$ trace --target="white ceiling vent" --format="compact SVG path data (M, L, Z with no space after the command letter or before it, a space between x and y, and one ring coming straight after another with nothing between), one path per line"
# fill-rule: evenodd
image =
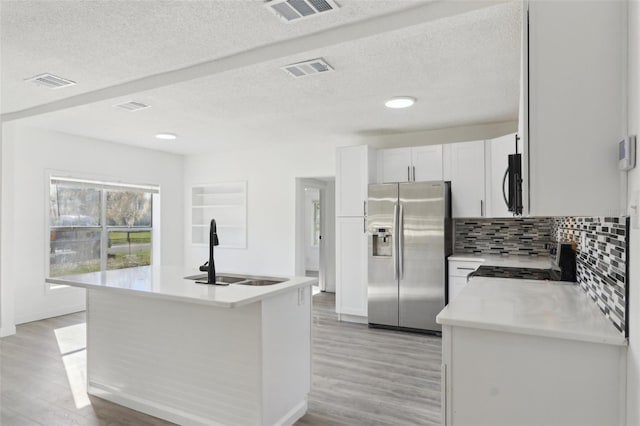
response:
M33 82L39 85L47 87L51 89L57 89L74 85L76 84L76 82L47 73L30 78L24 80L28 82Z
M288 22L300 19L312 17L319 14L335 10L339 8L339 5L332 0L271 0L266 3L266 6L279 17Z
M151 107L151 105L145 104L141 102L133 101L129 101L119 104L113 105L114 107L122 109L131 112L140 111L138 110L146 109Z
M286 72L296 78L302 77L315 74L333 71L333 69L323 58L320 58L311 60L287 65L281 68Z

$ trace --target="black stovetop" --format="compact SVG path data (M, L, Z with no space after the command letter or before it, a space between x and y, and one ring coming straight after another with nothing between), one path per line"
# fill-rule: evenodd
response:
M541 269L514 267L492 266L480 266L477 270L471 273L468 277L483 277L506 278L537 280L547 280L560 281L560 272L552 269Z

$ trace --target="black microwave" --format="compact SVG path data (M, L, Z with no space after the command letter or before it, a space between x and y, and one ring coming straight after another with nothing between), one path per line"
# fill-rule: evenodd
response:
M523 181L522 176L522 155L517 152L517 143L519 138L516 135L516 153L508 155L508 166L503 179L503 197L509 211L516 215L522 215L523 211L523 204L522 185Z

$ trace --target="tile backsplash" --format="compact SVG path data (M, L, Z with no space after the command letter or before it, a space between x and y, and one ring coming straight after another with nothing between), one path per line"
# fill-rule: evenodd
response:
M513 255L549 255L549 243L551 242L552 222L551 218L495 218L491 219L455 219L455 253L475 253Z
M533 218L455 219L455 253L464 253L543 256L549 256L550 247L555 247L556 241L572 241L576 243L577 280L579 285L620 332L628 336L627 314L628 289L627 284L629 247L628 249L628 217L537 217Z
M553 239L557 241L574 241L577 246L577 279L580 286L590 297L620 332L628 336L627 312L628 290L627 284L629 251L628 244L628 235L629 229L627 217L566 217L552 219Z

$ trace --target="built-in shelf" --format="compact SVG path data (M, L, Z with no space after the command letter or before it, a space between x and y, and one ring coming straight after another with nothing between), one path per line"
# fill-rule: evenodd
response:
M232 183L221 183L192 186L191 212L192 244L197 245L206 245L209 241L209 228L211 219L215 219L217 224L217 232L220 243L219 247L236 248L246 248L247 225L247 182L234 182Z

